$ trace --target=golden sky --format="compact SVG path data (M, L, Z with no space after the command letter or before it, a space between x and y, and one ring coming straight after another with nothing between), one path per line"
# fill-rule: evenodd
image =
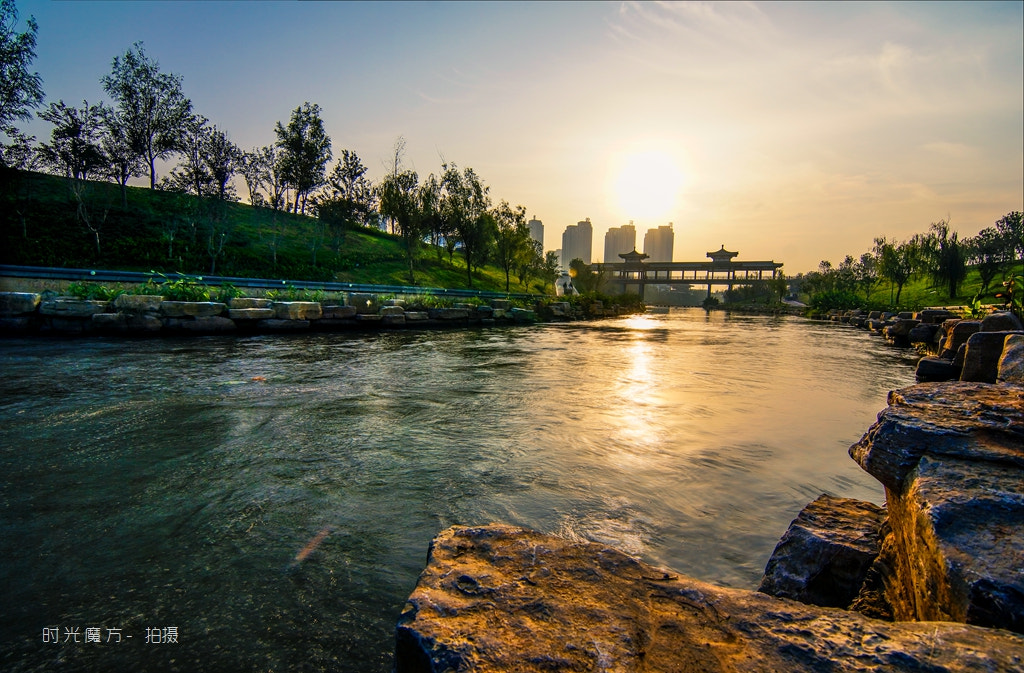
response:
M40 26L35 68L42 74L47 100L101 101L100 79L114 57L139 39L164 70L180 74L193 105L245 149L274 141L273 126L304 101L320 103L336 155L344 148L354 150L378 179L397 136L407 139L407 163L422 175L439 171L442 159L475 169L491 187L492 197L523 205L545 223L545 249L559 248L564 227L589 216L595 227L594 260L601 260L606 228L635 221L640 248L646 228L674 222L676 261L699 259L722 244L744 258L781 260L790 275L869 250L875 236L905 238L948 216L953 229L969 237L1011 210L1024 210L1024 3L448 3L18 2L22 18L34 14ZM35 121L32 132L47 137L47 125Z

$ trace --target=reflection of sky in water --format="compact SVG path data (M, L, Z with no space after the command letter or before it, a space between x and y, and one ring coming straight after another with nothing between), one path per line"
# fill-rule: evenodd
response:
M886 391L912 382L912 361L863 331L793 319L730 317L698 310L599 322L494 330L285 337L4 342L0 348L0 470L9 477L0 486L0 552L5 560L9 610L0 617L0 646L26 656L29 668L43 668L35 636L22 625L60 620L136 626L149 617L177 623L189 637L173 665L196 670L209 663L222 670L291 669L342 661L352 670L389 671L395 618L422 568L429 539L446 525L506 522L609 545L699 578L747 588L755 586L773 546L801 507L822 492L880 502L882 491L846 454L884 405ZM67 670L147 670L128 648L113 656L76 652ZM298 567L288 569L298 552L328 526L331 531ZM158 654L145 665L160 671L172 665Z

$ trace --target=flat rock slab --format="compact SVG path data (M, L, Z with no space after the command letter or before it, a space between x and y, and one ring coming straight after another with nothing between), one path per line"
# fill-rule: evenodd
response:
M850 455L863 469L896 493L902 492L907 476L926 452L933 455L946 455L982 461L1001 461L1024 468L1024 387L1011 384L988 384L972 382L946 382L942 383L926 383L889 392L888 405L862 439L850 448Z
M5 317L18 317L23 315L35 313L41 301L41 295L35 293L17 292L0 292L0 316Z
M772 596L788 598L812 605L847 608L858 595L870 567L879 553L880 539L879 533L886 516L885 510L871 503L847 498L838 498L823 494L803 508L777 545L766 567L764 577L758 590Z
M483 673L505 671L725 672L966 671L1024 671L1024 637L1007 632L951 623L888 623L841 610L809 606L751 591L721 588L644 564L619 551L594 543L576 543L512 526L494 525L478 527L453 527L439 534L432 543L426 567L402 614L396 632L396 673L468 671Z
M164 316L171 317L203 317L218 316L225 312L227 307L224 303L216 302L193 302L171 301L163 301L159 306L160 311Z

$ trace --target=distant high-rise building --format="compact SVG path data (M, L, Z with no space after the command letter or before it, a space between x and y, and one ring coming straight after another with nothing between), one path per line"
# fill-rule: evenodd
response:
M544 228L543 223L534 216L527 224L529 228L531 238L540 243L543 249L544 239Z
M604 247L604 263L618 263L623 260L618 255L630 252L635 249L636 243L636 228L631 220L629 224L618 227L614 227L609 229L605 236Z
M567 268L567 264L565 262L562 257L562 249L560 248L554 251L558 259L559 267L563 268Z
M592 263L592 247L593 229L589 218L574 225L568 226L563 234L562 241L562 258L564 262L563 266L567 269L572 260L579 258L588 265Z
M656 229L649 229L646 233L644 239L644 251L649 257L648 262L673 262L673 256L674 240L673 223L666 225L660 226Z

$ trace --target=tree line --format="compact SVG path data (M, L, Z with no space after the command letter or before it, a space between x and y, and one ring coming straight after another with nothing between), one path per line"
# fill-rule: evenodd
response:
M1024 258L1024 214L1013 210L973 237L962 238L952 229L948 218L932 223L927 231L901 241L881 237L875 238L873 248L857 257L849 255L836 267L828 261L820 262L818 270L789 279L792 290L806 293L816 308L854 308L864 305L871 293L881 284L889 281L889 306L899 306L903 289L914 277L929 277L934 287L941 287L950 299L960 299L962 283L967 279L969 267L976 269L982 284L975 299L989 292L997 278L1004 280L1024 272L1018 265Z
M513 275L523 286L540 279L542 289L554 280L558 260L529 236L525 208L491 200L490 189L474 170L442 159L440 171L422 178L404 164L405 140L399 136L390 157L388 173L376 184L369 179L366 167L356 152L343 148L333 165L332 142L324 127L320 105L306 101L293 110L287 123L276 122L273 143L244 150L233 143L225 131L197 112L183 90L183 77L162 71L140 41L112 60L111 70L99 79L111 103L44 103L41 77L28 69L35 56L37 24L30 17L23 32L17 30L18 15L13 0L0 0L0 129L9 139L0 149L0 166L20 170L40 170L66 178L76 207L76 218L93 236L99 254L104 213L94 212L89 199L89 181L102 180L119 184L123 209L128 205L127 183L133 178L148 177L150 189L193 195L203 200L206 244L212 271L231 233L223 204L240 199L235 182L244 183L251 206L312 216L316 220L308 245L316 268L318 250L328 244L337 250L343 245L346 231L358 226L388 230L402 240L410 284L415 284L416 261L431 247L440 261L446 252L450 264L457 250L465 260L467 285L472 288L474 271L491 262L504 270L507 292ZM49 142L38 142L15 127L16 120L28 121L39 107L37 117L53 125ZM277 228L268 234L268 248L276 264L277 244L284 232ZM173 217L164 229L170 255L173 251L177 223ZM157 162L177 159L177 164L158 180Z

